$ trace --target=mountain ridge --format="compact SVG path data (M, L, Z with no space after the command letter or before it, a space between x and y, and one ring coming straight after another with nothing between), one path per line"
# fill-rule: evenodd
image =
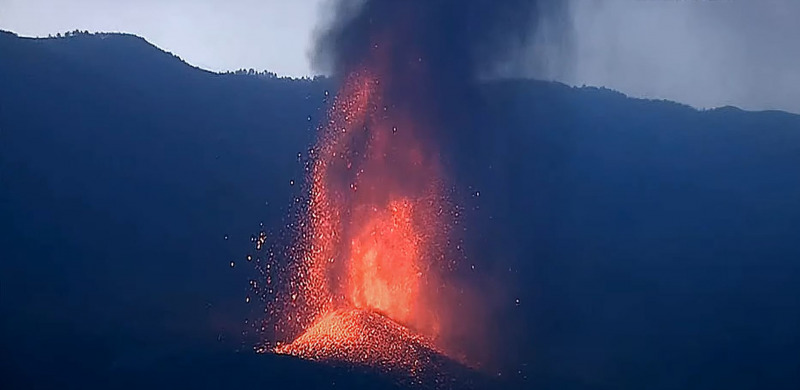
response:
M541 388L797 388L800 344L800 239L800 116L781 112L752 112L729 108L701 111L678 103L629 98L618 92L531 80L499 80L481 85L482 100L470 117L441 139L442 161L467 230L457 231L467 256L457 273L480 293L490 333L481 347L512 385ZM92 375L113 376L114 368L136 363L137 373L190 377L193 366L208 367L231 351L249 351L259 340L257 322L265 313L256 299L247 304L248 280L259 277L245 259L251 234L263 228L277 247L284 246L293 205L303 194L304 165L338 81L326 78L308 80L215 73L198 70L136 38L105 39L95 36L35 40L3 34L0 38L0 284L0 331L10 336L2 340L3 388L32 388L39 382L79 385ZM178 355L186 358L179 374L149 357ZM249 357L248 369L281 370L273 358Z
M193 69L212 75L231 75L233 71L214 72L188 63L178 55L160 48L146 39L133 33L115 32L95 32L91 33L77 32L67 33L74 35L59 37L24 37L10 31L0 29L0 33L18 39L61 44L67 43L71 39L91 40L92 41L112 39L107 45L111 45L120 40L129 40L133 43L140 44L144 43L150 49L154 49L172 58ZM725 110L733 108L747 112L779 112L791 115L800 115L782 110L747 110L731 105L709 108L696 108L687 104L667 99L654 99L633 97L619 91L601 86L571 86L555 81L544 81L521 78L498 79L497 82L509 82L514 83L522 81L529 81L537 83L550 84L560 87L589 91L593 93L606 93L610 95L618 95L624 98L649 102L656 102L671 103L702 112L706 111ZM277 76L282 79L295 80L311 80L315 78L321 78L326 76L300 77ZM254 76L245 69L241 69L242 76ZM103 46L97 46L102 50Z

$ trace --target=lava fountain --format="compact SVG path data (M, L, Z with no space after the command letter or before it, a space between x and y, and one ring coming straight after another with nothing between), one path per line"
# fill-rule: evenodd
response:
M470 131L477 111L482 106L478 81L528 43L537 21L551 10L563 9L562 2L546 0L333 0L330 24L316 38L315 57L328 64L342 86L332 102L315 147L309 153L307 198L296 226L299 243L288 250L291 263L285 298L272 300L283 307L269 310L275 322L276 339L286 342L271 344L273 352L315 360L350 363L414 374L438 360L467 361L461 356L482 354L486 332L474 310L484 311L475 294L456 278L460 247L454 235L459 213L451 198L439 144L460 145ZM448 149L447 162L453 163L452 150Z
M302 330L293 342L277 346L275 352L316 360L348 362L415 374L443 350L437 343L442 329L442 317L446 312L439 294L445 286L442 277L452 260L447 257L448 232L452 216L444 191L444 185L437 153L420 135L421 125L408 112L384 102L384 84L373 70L365 68L352 73L335 99L317 145L312 151L308 207L306 211L302 244L299 251L300 263L292 283L291 304L296 325Z

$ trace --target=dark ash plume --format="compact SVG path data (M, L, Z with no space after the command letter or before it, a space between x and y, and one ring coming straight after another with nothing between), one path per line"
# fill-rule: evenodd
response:
M556 0L331 0L331 18L319 31L311 58L317 69L340 79L362 68L379 68L387 103L413 113L420 123L426 122L436 129L436 137L449 134L443 142L452 142L452 130L464 136L465 127L476 121L467 112L480 109L481 103L475 88L479 77L493 76L498 69L509 69L514 61L530 60L530 56L518 56L522 50L531 50L537 30L545 19L549 30L566 31L567 2Z
M316 67L339 77L359 65L383 45L392 45L388 50L395 73L422 61L432 77L442 77L448 80L465 82L493 69L498 63L511 60L516 51L530 44L541 20L563 22L566 2L551 0L333 0L333 17L318 35L312 59Z

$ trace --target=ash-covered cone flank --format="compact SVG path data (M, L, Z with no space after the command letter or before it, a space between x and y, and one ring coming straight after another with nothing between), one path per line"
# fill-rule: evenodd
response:
M413 375L431 363L442 352L437 351L431 342L407 328L380 314L362 309L338 309L322 317L292 343L275 348L277 353L293 355L307 359L328 362L345 362L360 365L378 367L388 372L403 371Z
M435 347L431 341L408 328L376 312L360 309L338 309L327 314L317 321L291 344L282 345L275 348L275 352L335 365L369 368L398 378L403 382L413 383L427 387L445 387L457 383L469 387L479 375L467 367L449 358Z

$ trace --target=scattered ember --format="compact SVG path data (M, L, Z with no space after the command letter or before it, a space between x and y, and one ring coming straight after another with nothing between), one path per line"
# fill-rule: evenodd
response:
M435 370L434 360L450 360L437 344L442 328L441 316L449 310L441 299L442 271L447 268L448 202L444 195L437 153L421 140L420 124L411 119L410 113L384 105L382 85L371 72L363 70L352 74L334 101L317 146L310 151L309 180L307 207L298 223L300 240L290 251L296 266L292 268L285 308L270 314L284 316L281 330L293 342L275 345L274 352L318 361L348 363L416 377L426 370ZM260 235L257 250L265 243Z
M254 258L265 279L252 287L259 290L266 305L267 320L257 326L268 343L255 349L318 361L367 367L404 377L441 380L442 368L458 364L452 328L462 317L455 312L464 306L453 301L457 290L448 275L460 247L450 241L450 233L457 220L457 212L446 196L445 182L438 149L431 138L433 123L416 109L421 103L400 104L389 95L403 82L391 78L392 57L377 48L374 55L345 79L341 89L332 101L316 146L308 151L307 180L304 195L294 197L299 217L285 227L294 237L293 244L285 248L266 247L266 233L252 237L257 253L268 248L269 256L261 263L261 256ZM279 260L285 254L289 261Z

